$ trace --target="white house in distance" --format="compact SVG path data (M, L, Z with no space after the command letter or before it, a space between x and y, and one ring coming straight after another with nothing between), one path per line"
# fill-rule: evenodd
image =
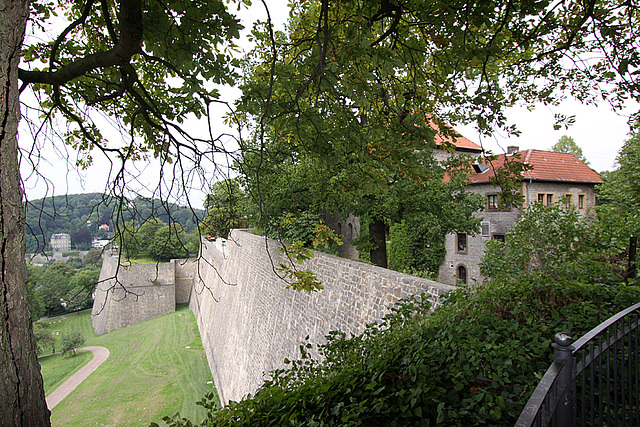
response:
M50 244L53 251L67 251L71 249L71 236L67 233L58 233L56 234L52 234L50 241Z
M478 234L457 233L447 235L445 241L446 257L439 271L439 281L450 284L482 282L479 265L488 240L493 239L504 239L506 231L517 222L523 209L535 202L541 202L547 205L558 202L566 203L567 208L572 207L585 215L596 205L595 185L603 182L600 175L571 154L537 150L518 151L518 147L508 147L508 153L499 156L497 160L474 166L475 172L470 178L470 183L467 190L485 196L485 210L474 214L482 218L481 227ZM524 198L524 203L521 209L499 209L499 196L500 190L491 183L490 179L504 163L506 158L530 165L532 169L524 172L519 179L520 191Z

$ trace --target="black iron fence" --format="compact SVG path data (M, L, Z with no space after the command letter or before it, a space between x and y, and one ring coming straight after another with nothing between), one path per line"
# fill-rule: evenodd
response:
M556 334L554 344L554 362L549 368L533 393L515 425L516 427L543 426L569 427L574 426L640 426L640 385L638 343L638 330L640 314L640 302L613 316L575 342L567 334Z

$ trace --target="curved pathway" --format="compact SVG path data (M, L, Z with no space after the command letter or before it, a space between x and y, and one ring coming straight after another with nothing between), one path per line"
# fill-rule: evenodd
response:
M110 353L107 348L95 346L81 347L77 350L87 350L92 352L94 356L92 360L82 367L80 369L46 397L46 402L49 409L51 410L104 362L109 357Z

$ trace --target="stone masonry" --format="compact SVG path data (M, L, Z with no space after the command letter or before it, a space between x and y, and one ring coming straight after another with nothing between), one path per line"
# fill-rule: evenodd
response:
M105 255L98 284L95 291L92 315L92 321L95 332L99 335L138 323L175 311L175 304L188 302L196 260L172 260L168 263L122 266L116 257Z
M361 333L367 324L382 318L399 299L416 294L427 293L434 305L438 305L441 296L455 287L318 252L315 257L301 267L314 271L325 288L319 292L311 294L289 290L273 269L286 259L278 250L279 243L241 230L232 230L224 254L211 242L203 240L200 261L195 271L189 306L194 313L216 386L223 404L239 400L250 393L254 393L269 371L284 367L284 358L295 359L300 356L299 346L308 335L310 343L321 343L329 331L340 330L348 335Z

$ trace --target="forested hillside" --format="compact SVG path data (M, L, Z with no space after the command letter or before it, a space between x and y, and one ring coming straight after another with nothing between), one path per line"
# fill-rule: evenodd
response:
M185 231L189 232L195 229L197 223L204 217L204 211L161 201L157 199L136 198L128 201L123 207L119 209L115 200L99 193L88 193L50 197L29 201L26 207L26 218L27 252L34 252L44 250L52 234L57 233L69 233L72 238L72 247L80 249L88 249L93 238L108 238L114 230L114 225L132 220L142 223L151 218L158 218L165 223L176 222L180 223ZM101 225L107 225L110 229L100 228Z

